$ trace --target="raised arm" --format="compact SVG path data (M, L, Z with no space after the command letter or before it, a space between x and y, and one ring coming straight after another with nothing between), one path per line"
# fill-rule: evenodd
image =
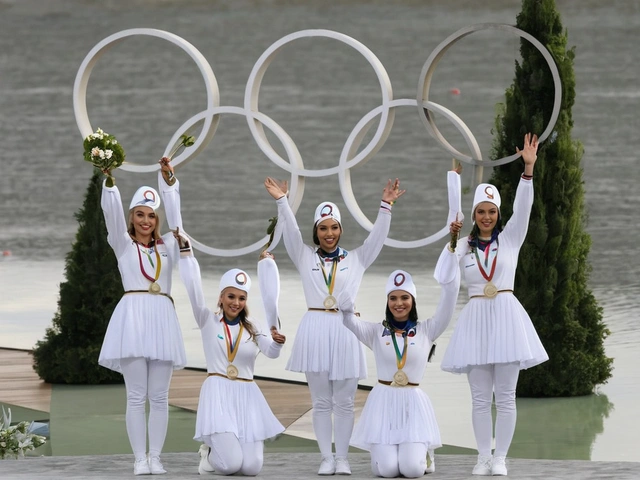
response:
M439 301L434 315L431 319L427 321L427 328L428 336L431 341L435 341L445 330L453 317L460 287L460 270L458 260L456 253L445 248L442 253L436 266L434 276L441 286L441 292Z
M272 197L277 200L278 214L278 221L283 223L283 236L285 247L289 256L295 265L299 265L306 246L303 241L295 216L289 205L286 195L288 189L287 182L279 182L271 177L267 177L264 183L267 190Z
M108 234L107 239L109 244L113 249L118 259L125 252L127 247L132 241L127 229L127 225L124 214L120 193L116 186L108 187L105 185L106 179L103 184L101 199L101 205Z
M270 333L261 332L257 334L256 339L260 351L268 358L278 358L286 339L283 335L280 334L272 328L270 328Z
M352 331L359 341L372 350L376 336L377 324L360 320L355 313L355 308L353 300L346 294L339 298L340 305L340 309L345 327Z
M179 184L177 178L174 174L174 170L169 158L163 157L159 162L161 166L158 176L158 185L161 197L164 204L164 208L167 218L167 222L170 229L174 230L178 229L182 231L183 229L181 213L181 206Z
M182 281L187 291L192 308L195 320L199 327L202 328L213 313L206 307L202 286L201 277L201 273L198 261L193 255L192 249L186 249L180 239L176 239L180 245L180 264L179 268Z
M273 255L269 252L264 252L259 260L257 268L259 284L264 308L266 316L266 322L269 329L274 328L279 330L279 319L278 304L280 289L280 280L278 268Z

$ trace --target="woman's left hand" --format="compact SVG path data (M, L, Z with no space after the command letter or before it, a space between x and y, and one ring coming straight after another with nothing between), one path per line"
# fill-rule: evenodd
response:
M161 168L162 175L167 184L171 185L175 182L174 177L175 179L174 169L170 162L171 162L171 159L167 157L162 157L159 161Z
M286 337L277 331L276 327L271 327L270 331L273 341L279 344L284 344L286 340Z
M531 170L531 175L533 172L533 167L537 159L538 139L537 135L529 133L527 133L524 138L524 146L522 151L516 146L516 152L521 154L522 157L525 164L525 169L530 168Z
M399 187L399 179L396 178L393 182L390 178L387 183L387 184L383 190L382 200L387 203L392 204L406 192L406 190L401 190Z

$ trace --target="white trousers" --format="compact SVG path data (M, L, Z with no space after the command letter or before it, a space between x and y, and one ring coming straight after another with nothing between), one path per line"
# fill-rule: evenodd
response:
M425 474L427 449L425 443L405 443L396 445L375 444L371 446L371 466L373 475L386 478L395 478L401 475L407 478L417 478L421 477Z
M312 416L314 431L322 456L332 456L332 430L334 434L336 457L346 458L348 454L349 443L353 429L355 414L354 409L355 395L358 382L357 378L341 380L329 380L329 372L305 372L310 391L313 409ZM332 413L334 425L332 429Z
M129 439L136 461L146 458L147 425L145 407L148 398L149 404L148 432L150 456L160 456L166 436L168 421L168 393L173 370L173 362L165 361L154 361L139 357L121 359L121 366L125 382L127 399L126 418L126 426Z
M506 364L498 364L480 365L472 367L468 374L468 381L470 386L472 398L472 421L479 455L491 456L493 423L491 410L494 393L497 414L495 425L495 456L506 456L514 434L517 416L515 394L520 368L518 363L510 363Z
M215 472L221 475L232 475L238 473L247 476L255 476L259 474L263 465L263 441L244 443L240 443L237 437L231 432L219 433L204 437L205 442L211 449L208 459Z

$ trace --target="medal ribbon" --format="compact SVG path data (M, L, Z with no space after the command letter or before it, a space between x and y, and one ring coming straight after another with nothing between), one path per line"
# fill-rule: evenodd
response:
M225 329L225 337L227 349L228 362L232 363L233 362L238 351L241 338L243 333L244 327L240 321L240 328L238 336L234 345L233 339L228 325L224 318L220 321L224 323Z
M403 368L406 362L408 349L408 337L405 332L403 335L404 339L404 347L402 353L400 353L397 342L396 337L396 332L394 331L391 335L396 355L396 359L397 367L400 371Z
M136 241L136 245L138 250L139 263L140 269L142 273L145 278L152 282L156 282L160 276L161 268L161 261L159 252L157 244L154 246L156 258L156 265L155 278L147 274L144 268L140 251L140 246ZM151 258L147 252L145 252L152 266L153 264Z
M320 264L325 282L327 286L329 295L331 295L334 289L337 269L338 263L339 258L334 258L332 261L332 267L328 277L327 276L324 266L324 259L320 256Z
M489 282L491 281L494 275L497 261L498 252L497 250L492 263L490 274L489 272L488 276L484 269L476 248L474 252L477 262L478 267L483 278ZM488 267L488 263L489 253L491 249L489 244L485 250L485 258L484 265Z

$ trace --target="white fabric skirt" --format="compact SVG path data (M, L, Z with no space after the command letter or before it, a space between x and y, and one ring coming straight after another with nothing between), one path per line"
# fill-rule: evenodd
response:
M351 439L350 444L361 449L370 450L372 444L397 445L404 443L424 443L429 451L442 446L439 428L431 402L426 393L418 387L395 387L377 384L370 392L358 422L354 429Z
M181 330L173 304L170 299L162 295L140 294L125 294L116 307L109 322L99 357L98 364L121 373L120 360L123 358L140 357L152 360L171 361L174 369L182 369L186 364L186 357Z
M238 439L240 443L250 443L273 438L282 433L285 429L272 412L264 396L255 382L233 381L223 377L211 376L206 379L201 388L196 420L195 440L209 444L207 437L217 433L233 433Z
M494 299L480 298L471 299L462 310L441 364L443 370L455 373L468 373L471 366L501 363L519 363L521 369L527 369L548 360L548 356L527 313L514 295L510 293L500 293Z
M296 334L291 355L286 366L287 370L298 372L329 372L329 380L341 380L353 378L363 379L367 378L367 371L364 348L352 332L343 325L341 313L331 313L319 311L308 311L304 316L301 321Z

